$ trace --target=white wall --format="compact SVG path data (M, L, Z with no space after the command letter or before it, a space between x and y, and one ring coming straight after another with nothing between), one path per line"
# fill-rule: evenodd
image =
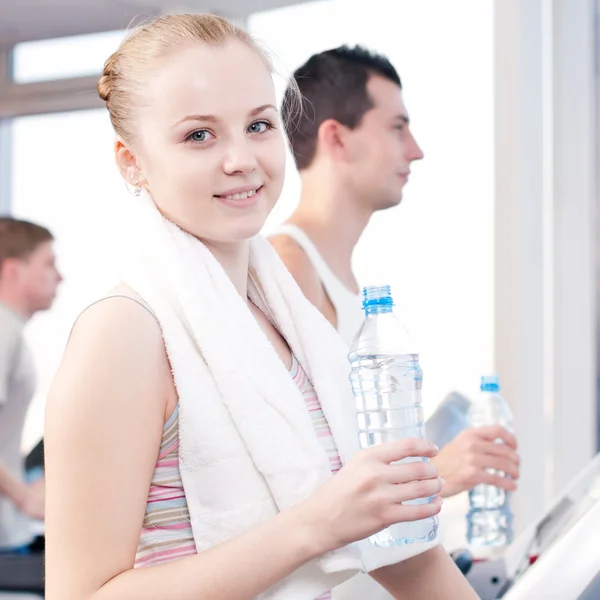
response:
M513 405L523 461L520 491L514 500L520 527L536 517L593 456L597 448L596 371L596 215L597 193L595 186L595 76L593 0L504 0L495 4L496 192L496 311L495 360Z

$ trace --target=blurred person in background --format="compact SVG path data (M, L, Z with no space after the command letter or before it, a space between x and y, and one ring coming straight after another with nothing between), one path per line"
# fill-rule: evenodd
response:
M360 288L352 269L352 255L373 214L400 205L413 162L423 159L423 153L411 132L409 115L404 102L401 80L395 68L386 57L359 46L353 47L343 46L316 54L294 72L294 79L303 96L303 110L285 113L288 102L284 101L284 119L291 147L301 179L301 193L299 205L287 222L271 234L271 242L307 297L331 323L350 347L364 320ZM493 426L463 429L432 459L446 483L441 495L447 498L468 490L480 483L488 483L513 492L519 475L519 463L515 437L503 428ZM338 591L338 599L389 598L382 588L366 578L344 584L344 593ZM456 518L446 519L445 526L459 532L467 528L463 513L459 513ZM508 473L509 478L490 473L488 468ZM285 93L286 101L295 90L290 84ZM459 394L452 394L452 402L456 401ZM494 443L500 437L506 444Z
M45 228L29 222L9 217L0 217L0 553L25 553L38 548L41 542L34 537L31 521L44 519L44 482L43 477L32 483L27 483L25 473L25 459L21 451L21 441L26 415L35 391L35 374L32 358L23 335L25 324L35 313L49 309L53 303L58 286L62 278L56 267L52 234Z

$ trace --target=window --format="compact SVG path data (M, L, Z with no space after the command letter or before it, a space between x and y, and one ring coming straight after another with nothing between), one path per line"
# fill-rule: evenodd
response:
M13 77L16 83L27 83L76 77L101 73L106 58L115 51L125 35L125 31L112 31L101 33L23 43L16 46L13 55Z

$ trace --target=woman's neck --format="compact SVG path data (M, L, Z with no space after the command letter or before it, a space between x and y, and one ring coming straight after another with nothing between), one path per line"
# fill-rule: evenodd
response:
M201 241L213 255L225 271L236 289L245 301L247 301L248 287L249 256L250 252L250 240L244 240L237 242L220 242L210 241L200 238L180 225L177 225ZM164 217L174 223L177 221L159 206L152 197L152 201Z
M245 301L248 293L248 281L250 242L246 241L234 243L228 243L210 242L202 241L220 264L232 282L234 286Z

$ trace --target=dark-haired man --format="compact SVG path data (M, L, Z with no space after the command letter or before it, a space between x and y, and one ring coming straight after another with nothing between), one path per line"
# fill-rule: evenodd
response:
M301 194L299 206L286 223L272 234L271 242L308 298L336 328L349 346L363 322L360 289L352 270L352 254L372 215L400 204L413 162L423 159L423 153L411 132L409 115L404 102L401 80L396 70L386 57L363 48L343 46L314 55L293 74L303 98L303 110L291 114L292 102L284 102L283 115L292 150L301 178ZM434 462L446 483L443 496L450 497L481 483L489 483L513 491L518 475L518 459L515 437L498 426L465 430L444 447ZM345 585L333 598L377 600L390 597L364 578ZM505 478L489 473L489 467L507 473L513 478ZM285 92L289 101L295 92L290 85ZM496 438L502 438L506 444L495 444Z

